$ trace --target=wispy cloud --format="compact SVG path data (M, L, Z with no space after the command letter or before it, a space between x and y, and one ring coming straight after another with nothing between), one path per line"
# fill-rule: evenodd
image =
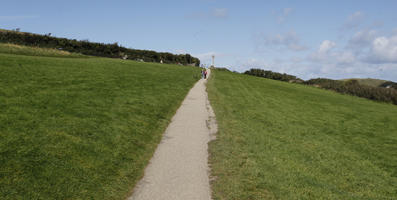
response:
M330 51L330 50L336 46L336 43L332 41L326 40L324 40L321 44L318 50L319 53L326 53Z
M214 8L214 9L207 11L203 11L191 13L185 15L185 18L190 19L223 19L228 18L229 14L229 12L227 8Z
M343 30L349 30L357 28L363 23L365 17L363 13L361 11L357 11L347 17L344 23L341 28Z
M254 37L254 44L257 51L275 50L282 50L287 49L293 51L300 51L305 50L308 48L307 47L301 44L301 41L295 31L291 31L284 34L268 35L260 34L256 34Z
M32 19L38 18L40 16L34 15L10 15L8 16L0 16L0 20L5 21L21 20Z
M375 30L368 29L364 30L361 30L355 33L348 41L348 48L359 50L363 48L368 47L376 37L377 35L377 31Z
M282 11L277 13L278 17L277 15L277 23L281 24L285 22L287 18L293 10L293 8L284 8Z
M212 10L212 16L216 18L224 18L228 17L228 9L224 8L216 8Z

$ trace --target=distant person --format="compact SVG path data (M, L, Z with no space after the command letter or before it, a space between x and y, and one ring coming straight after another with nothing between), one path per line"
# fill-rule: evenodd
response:
M207 71L208 70L204 69L204 79L208 78L207 77Z
M202 79L206 78L205 77L204 67L201 71Z

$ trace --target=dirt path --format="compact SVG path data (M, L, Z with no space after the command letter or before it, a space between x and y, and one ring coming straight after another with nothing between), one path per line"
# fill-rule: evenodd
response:
M163 138L149 164L145 170L145 174L143 178L137 185L132 195L128 200L206 200L211 199L211 193L209 183L209 176L207 144L212 138L216 130L215 117L207 97L206 88L206 80L201 79L195 84L186 97L181 106L177 111L163 136Z

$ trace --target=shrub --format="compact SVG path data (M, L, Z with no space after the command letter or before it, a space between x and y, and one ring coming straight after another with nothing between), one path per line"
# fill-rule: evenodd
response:
M320 78L312 79L304 82L305 84L310 85L318 86L322 88L332 90L344 94L348 94L369 99L379 101L392 103L397 105L397 90L390 88L375 87L366 85L360 85L357 80L340 81L336 80Z
M390 81L388 81L380 85L380 87L389 88L397 89L397 83Z
M284 73L283 74L275 72L270 71L268 70L266 71L262 69L251 69L243 73L245 74L266 78L283 81L290 82L299 82L297 83L303 82L303 80L298 78L295 76Z

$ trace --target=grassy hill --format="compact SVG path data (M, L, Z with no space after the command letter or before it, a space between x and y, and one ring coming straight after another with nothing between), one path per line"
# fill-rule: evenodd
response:
M96 42L91 42L87 40L80 40L56 37L46 34L45 35L26 32L21 32L18 30L10 30L0 29L0 43L9 43L43 48L62 49L69 52L79 53L85 55L112 58L120 58L132 60L142 60L148 62L152 62L172 64L192 65L196 66L200 66L200 59L193 57L189 54L174 54L166 52L157 52L149 50L142 50L127 48L115 43L108 44Z
M45 48L31 47L13 44L5 43L0 43L0 53L5 54L11 54L24 55L37 56L58 57L79 58L87 58L88 56L76 53L71 53L67 51L58 50L49 48Z
M126 61L118 59L96 58L45 49L40 50L16 46L9 46L1 44L0 50L0 199L124 199L131 191L135 183L142 175L144 169L171 118L189 90L199 77L199 68Z
M242 200L247 199L397 199L397 105L382 103L303 85L293 84L245 75L214 70L208 85L209 97L217 118L219 129L216 140L210 143L210 162L214 179L212 186L214 199Z

